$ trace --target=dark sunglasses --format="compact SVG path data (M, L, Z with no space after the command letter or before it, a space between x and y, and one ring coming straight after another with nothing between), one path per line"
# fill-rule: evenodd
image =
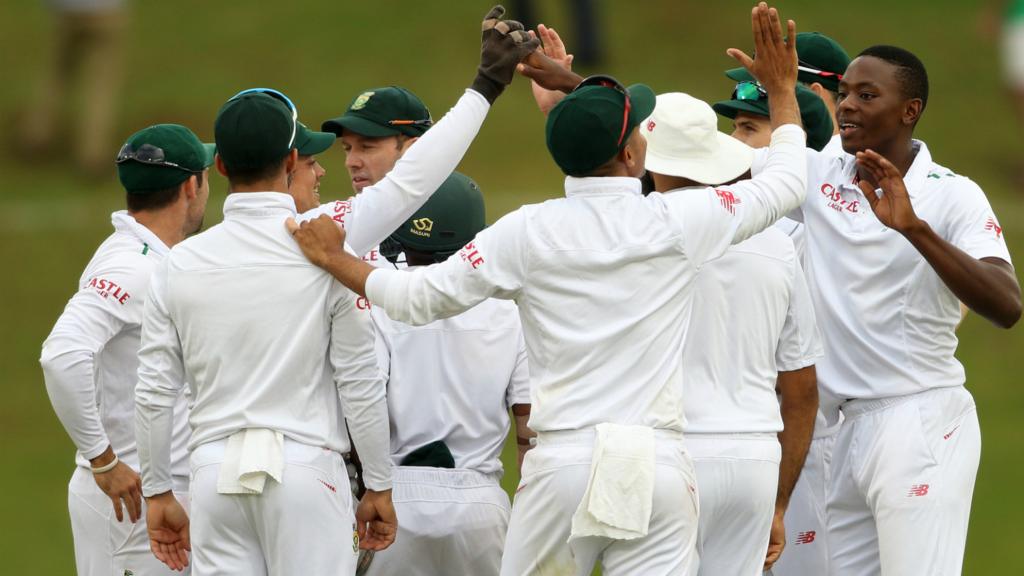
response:
M297 132L298 116L297 108L291 100L284 94L278 90L267 88L252 88L241 91L230 98L229 101L237 98L246 94L255 93L263 93L282 101L291 111L293 126L291 137L288 144L289 149L293 147Z
M843 74L825 71L821 70L802 61L798 61L798 70L826 78L834 78L839 81L843 78Z
M151 144L143 144L136 149L131 143L126 143L120 150L116 158L116 163L121 164L128 161L136 161L148 165L163 166L177 169L192 173L197 173L202 171L196 171L166 160L165 153L163 149Z
M605 75L595 75L585 78L574 90L574 91L587 86L600 86L614 89L624 95L624 105L622 125L619 137L617 141L617 147L621 147L627 130L629 116L631 109L631 101L629 93L625 86L613 77Z
M766 99L768 95L766 91L759 83L752 81L744 81L737 84L730 99L740 101L756 101Z

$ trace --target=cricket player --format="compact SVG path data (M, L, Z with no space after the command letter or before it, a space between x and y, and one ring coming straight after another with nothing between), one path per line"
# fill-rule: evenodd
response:
M70 300L43 345L41 363L47 391L56 414L77 448L76 468L68 487L68 503L74 540L77 571L81 575L133 574L140 576L171 573L149 551L134 429L134 394L143 311L152 270L162 262L170 248L200 229L209 192L207 168L213 161L213 145L203 143L188 129L180 125L162 124L146 128L130 136L116 157L118 176L126 192L127 209L111 214L114 231L99 247L82 274L77 292ZM186 396L181 394L167 399L172 415L169 478L170 493L187 506L188 486Z
M840 415L833 409L830 420L819 410L816 415L812 440L787 506L780 507L777 500L776 512L784 512L784 519L776 515L768 553L779 558L771 568L775 576L828 574L828 542L826 510L827 484L827 467L839 422ZM734 136L754 148L764 148L769 144L770 125L767 97L761 87L741 81L736 87L730 100L716 103L712 106L717 113L734 121ZM804 127L808 135L808 147L819 151L839 140L832 137L834 122L822 99L801 84L797 86L797 95ZM775 226L790 236L798 256L804 265L804 228L802 223L783 217ZM780 484L786 484L780 475ZM784 432L791 428L785 425Z
M281 92L255 88L236 95L221 108L215 128L218 145L217 167L231 183L224 223L182 245L157 272L151 287L140 358L136 424L152 547L156 556L173 568L184 568L191 547L197 573L275 574L353 572L359 547L381 550L393 541L397 523L391 503L387 419L383 383L374 353L371 320L352 295L306 261L280 227L280 217L296 215L297 199L286 193L299 156L294 144L300 131L296 107ZM484 19L480 69L474 83L429 139L377 187L383 198L407 198L416 190L437 188L467 148L492 103L511 80L515 65L537 46L516 22L499 20L503 10L495 6ZM187 372L194 399L189 417L194 531L190 535L189 518L168 492L169 399L180 392ZM341 418L344 413L354 443L362 448L367 491L354 516L341 454L350 447ZM364 213L353 210L345 224L361 242L379 242ZM348 545L318 546L325 541ZM323 377L333 371L333 384Z
M929 98L926 67L910 52L893 46L873 46L854 59L840 81L837 117L844 154L835 156L809 152L807 202L793 215L806 224L809 285L827 354L817 365L823 403L836 402L844 415L832 455L828 516L831 574L947 575L960 573L980 450L980 433L974 400L965 387L965 371L954 355L957 346L958 300L999 327L1009 328L1021 317L1020 291L998 220L978 184L934 162L925 143L912 137ZM755 157L756 174L763 154Z
M351 102L343 115L322 123L321 129L336 135L340 141L345 153L345 164L353 190L358 194L365 188L376 184L390 171L406 152L433 124L429 110L417 96L407 89L396 86L388 86L361 91ZM399 255L394 264L381 256L379 247L374 246L362 257L373 265L391 268L396 264L404 265L404 255ZM325 210L344 210L345 201L337 201L325 206Z
M759 61L733 51L768 87L778 128L772 140L772 174L716 190L709 188L689 194L641 196L638 177L643 173L646 142L639 128L654 108L654 94L643 84L627 89L605 76L582 81L557 64L526 72L548 88L573 89L549 114L546 126L547 148L566 175L566 198L521 208L497 221L445 262L411 271L376 269L338 249L343 232L326 218L289 225L306 255L349 287L365 295L393 319L419 325L458 314L493 296L518 303L531 370L531 428L538 432L537 447L526 455L505 546L501 574L566 573L585 575L600 561L605 574L695 574L696 498L692 466L682 440L682 344L691 307L694 277L700 265L723 254L729 246L765 229L786 210L799 204L805 171L803 141L795 99L796 57L794 46L784 43L777 12L763 3L752 12Z
M388 378L388 408L390 417L395 509L401 521L395 544L377 554L367 574L376 576L457 574L498 575L510 511L509 497L499 484L503 471L500 456L510 427L509 410L515 415L517 443L523 455L532 435L526 424L530 409L529 378L522 328L516 306L507 300L489 299L462 314L416 327L390 319L380 306L371 309L382 345L379 350ZM466 176L455 171L423 207L390 236L408 258L411 268L446 261L485 227L484 200L478 185Z
M832 38L818 32L805 32L797 35L797 48L799 63L798 82L821 98L828 110L829 118L835 119L836 113L839 82L850 62L850 58L844 48ZM750 81L754 79L741 67L725 71L726 76L738 82ZM838 138L834 138L825 147L825 153L840 153L841 147ZM833 136L838 136L838 125L834 125Z
M704 265L696 279L693 310L682 351L687 444L695 464L700 494L699 546L700 574L757 576L779 556L781 542L769 552L769 536L776 523L781 541L783 517L809 445L817 407L817 391L813 364L823 354L802 269L793 242L775 226L729 248L723 256ZM753 153L749 145L717 131L717 117L709 105L684 93L661 94L644 132L648 139L647 168L659 193L681 194L734 182L749 171Z

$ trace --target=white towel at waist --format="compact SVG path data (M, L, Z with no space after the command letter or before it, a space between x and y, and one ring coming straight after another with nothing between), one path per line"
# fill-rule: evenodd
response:
M652 508L655 473L655 441L653 428L643 426L603 423L596 426L594 449L587 489L573 517L569 541L585 536L597 536L626 540L645 536L648 532Z
M284 461L283 451L284 445L284 437L282 433L270 429L255 428L241 430L229 436L217 483L218 494L261 494L268 476L280 483L283 475Z

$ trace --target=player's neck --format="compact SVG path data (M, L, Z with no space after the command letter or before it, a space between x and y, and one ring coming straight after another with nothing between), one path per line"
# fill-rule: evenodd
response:
M169 248L184 240L185 236L184 227L184 213L180 214L176 206L172 205L165 209L154 211L142 211L131 213L132 217L140 224L146 227L155 235Z

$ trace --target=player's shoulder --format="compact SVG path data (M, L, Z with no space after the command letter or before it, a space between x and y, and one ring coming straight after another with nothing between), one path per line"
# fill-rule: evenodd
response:
M796 250L791 237L778 227L773 225L760 232L733 246L730 250L737 253L744 253L788 264L792 263L796 258Z
M127 234L115 232L100 245L83 273L83 282L92 277L105 275L110 276L116 276L125 281L147 281L153 270L159 262L160 258L153 247L134 236Z
M338 222L344 224L348 215L352 213L354 204L359 196L354 196L341 200L336 200L324 203L314 208L299 214L296 219L300 222L311 220L317 218L322 215L326 215Z

